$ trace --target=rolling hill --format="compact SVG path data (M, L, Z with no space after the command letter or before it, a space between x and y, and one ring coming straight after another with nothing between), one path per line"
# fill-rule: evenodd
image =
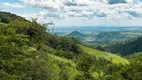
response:
M73 36L71 37L78 36L86 36L78 31L74 31L67 35L68 36Z
M118 43L106 46L106 50L113 53L119 53L119 54L124 56L137 53L140 52L142 52L142 37L137 37L139 38L135 38L121 43Z

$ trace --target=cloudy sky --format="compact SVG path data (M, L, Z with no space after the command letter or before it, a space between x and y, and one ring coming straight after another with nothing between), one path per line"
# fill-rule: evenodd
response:
M30 17L37 18L38 18L38 22L41 23L46 23L53 20L57 27L58 26L142 26L142 0L0 0L0 10L3 11L11 12L26 18L26 19L30 20L32 18Z

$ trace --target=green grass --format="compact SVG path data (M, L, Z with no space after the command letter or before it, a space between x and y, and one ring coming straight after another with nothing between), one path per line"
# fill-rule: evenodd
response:
M0 21L0 26L5 26L9 24L1 23Z
M106 52L101 51L91 48L81 45L79 45L83 51L91 55L98 57L103 57L107 59L113 61L111 62L119 64L120 63L125 64L129 64L129 61L117 55Z
M48 56L50 64L52 64L52 68L54 72L54 74L52 74L53 78L53 80L59 80L60 76L59 78L59 74L61 70L56 62L62 62L66 64L68 64L68 63L72 65L70 66L66 66L66 70L69 78L68 80L74 80L78 74L79 76L80 74L80 73L76 68L76 64L72 61L61 57L55 56L57 55L48 54ZM54 77L55 77L55 78L54 79Z
M66 67L67 69L68 74L69 78L69 80L75 80L76 76L81 74L77 69L70 67Z
M48 57L53 59L48 59L51 60L58 61L66 63L70 63L73 67L76 67L76 64L72 61L61 57L55 56L57 55L48 54Z

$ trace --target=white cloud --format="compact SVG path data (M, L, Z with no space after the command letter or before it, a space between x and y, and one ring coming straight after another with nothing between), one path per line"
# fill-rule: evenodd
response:
M119 20L120 22L124 20L130 20L141 19L142 17L142 3L139 2L139 0L126 0L126 2L125 4L120 2L116 2L116 4L108 4L108 0L20 0L26 4L31 5L31 6L40 8L44 9L44 10L36 14L36 17L40 17L40 20L53 19L57 19L55 20L61 19L65 19L63 20L70 19L75 19L79 20L79 18L82 22L82 19L85 20L104 20L110 21Z
M33 17L34 18L37 18L37 21L40 23L46 23L50 21L51 20L55 20L60 19L60 20L64 19L64 15L52 12L48 12L47 10L43 10L43 11L38 12L40 13L36 13L26 14L28 13L18 14L18 15L26 18L26 19L31 21Z
M37 7L50 10L53 11L59 11L62 6L62 3L58 0L20 0L23 1L25 3L34 7Z
M54 12L50 12L46 10L44 10L40 12L39 15L45 18L50 18L59 19L60 17L60 19L64 17L63 15L62 17L62 14Z
M3 3L4 5L5 6L15 8L24 8L24 6L18 3L13 4L7 2Z

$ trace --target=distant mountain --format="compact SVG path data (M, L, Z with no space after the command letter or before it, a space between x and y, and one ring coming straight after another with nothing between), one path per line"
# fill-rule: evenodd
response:
M131 36L125 35L124 32L119 32L115 31L117 32L103 32L99 33L96 37L96 42L100 43L101 44L109 44L113 42L118 42L126 40L131 39ZM133 36L132 35L132 37L133 37Z
M86 36L78 31L74 31L69 34L66 36Z
M80 31L74 31L64 36L73 37L77 38L76 39L81 41L87 44L92 45L105 45L120 42L118 43L123 42L127 40L129 40L135 38L139 37L137 36L142 36L142 33L141 35L142 32L137 32L125 31L117 31L105 32L101 32L97 34L91 34L83 33L85 34L78 32Z
M142 52L142 37L137 37L139 38L135 38L131 40L120 43L110 45L105 47L107 51L109 51L113 53L119 53L121 55L126 56L124 55L134 54L138 52Z
M66 35L68 37L73 37L80 41L84 41L84 37L88 35L85 35L85 34L78 32L80 31L74 31Z

